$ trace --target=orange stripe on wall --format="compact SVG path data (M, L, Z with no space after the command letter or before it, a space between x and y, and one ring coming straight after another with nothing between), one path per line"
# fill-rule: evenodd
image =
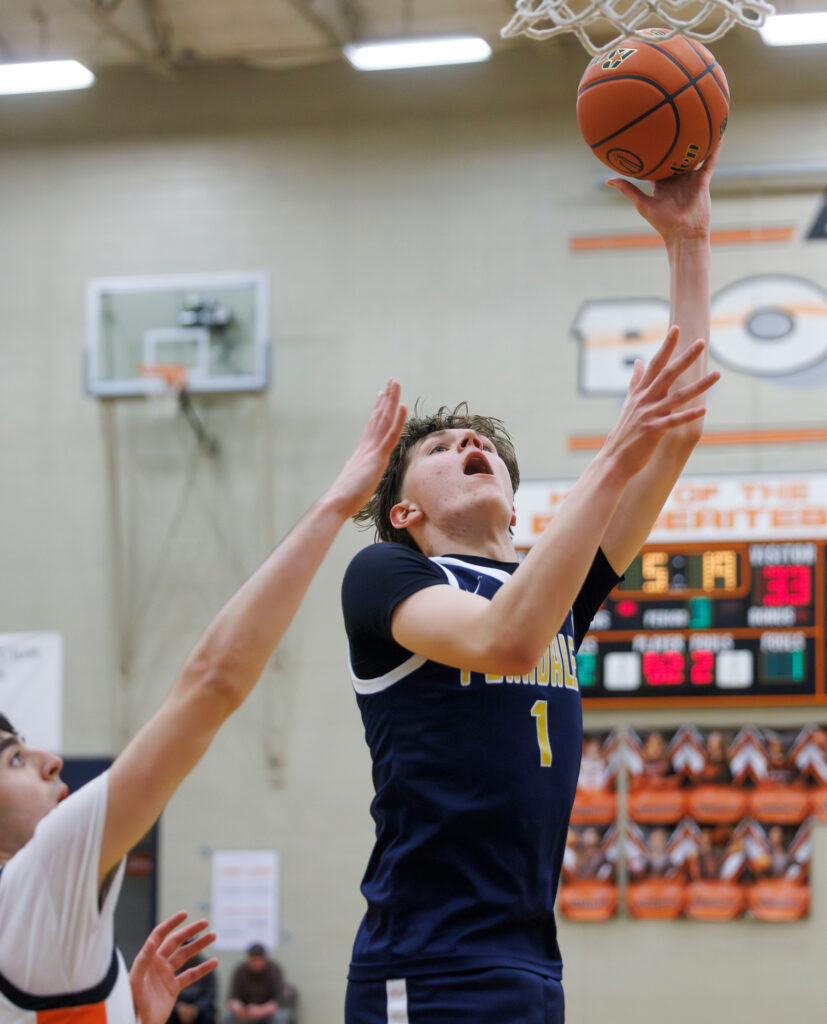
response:
M710 431L703 433L698 445L712 447L716 446L761 445L800 443L815 443L827 441L827 428L800 428L794 429L723 431ZM582 435L570 437L567 443L568 451L595 451L600 449L605 441L605 435Z
M98 1003L76 1007L55 1009L38 1012L36 1016L37 1024L107 1024L107 1015L104 1001Z
M569 251L621 250L654 248L662 246L663 242L660 235L654 232L641 234L622 234L598 236L575 236L569 240ZM750 244L789 241L795 236L796 228L791 226L776 227L731 229L712 231L710 236L712 245Z

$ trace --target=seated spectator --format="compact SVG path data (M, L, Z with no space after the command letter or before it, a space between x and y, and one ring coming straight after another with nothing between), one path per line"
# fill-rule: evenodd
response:
M215 978L213 974L207 974L179 992L175 1005L168 1019L167 1024L215 1024L215 1003L216 993ZM195 955L184 965L186 969L196 966L203 961L203 957Z
M233 976L228 1001L228 1010L224 1024L237 1024L244 1021L256 1021L260 1024L293 1024L294 1019L292 1011L293 1000L291 991L285 983L282 970L279 965L268 957L264 946L256 942L248 948L246 958L236 969Z

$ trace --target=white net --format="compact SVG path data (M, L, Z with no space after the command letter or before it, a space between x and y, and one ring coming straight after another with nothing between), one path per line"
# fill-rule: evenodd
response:
M755 29L760 28L776 9L765 0L516 0L516 12L500 34L505 38L521 34L538 39L546 39L563 32L573 32L589 52L595 55L604 53L628 37L642 38L639 33L645 28L660 28L665 30L663 40L680 34L704 41L716 40L736 24Z

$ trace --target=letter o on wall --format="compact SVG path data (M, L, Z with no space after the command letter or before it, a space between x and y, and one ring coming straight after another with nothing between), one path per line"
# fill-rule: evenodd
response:
M718 362L733 369L755 376L781 376L809 369L827 358L827 293L809 280L787 275L761 275L736 282L717 293L712 302L712 326L710 340L710 352Z

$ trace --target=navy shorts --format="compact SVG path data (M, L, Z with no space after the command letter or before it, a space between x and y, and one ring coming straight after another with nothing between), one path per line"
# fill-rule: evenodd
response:
M438 975L381 981L352 981L348 983L345 1007L345 1024L564 1024L564 1002L562 984L557 980L525 970L509 968L491 968L466 973Z

